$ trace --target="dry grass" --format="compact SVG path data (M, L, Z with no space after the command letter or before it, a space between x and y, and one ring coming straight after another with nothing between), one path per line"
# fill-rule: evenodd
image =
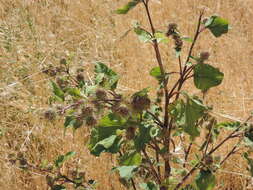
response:
M107 154L98 159L90 156L83 143L87 140L87 132L84 128L73 137L71 132L63 138L62 122L60 118L50 123L43 120L40 113L48 107L48 98L50 94L47 77L40 72L44 65L55 64L63 57L72 57L72 64L76 67L81 66L87 68L87 73L90 72L90 63L99 60L109 64L122 75L121 89L129 92L157 84L147 74L152 67L156 64L153 56L153 52L149 45L140 44L134 34L130 33L126 37L121 38L130 27L133 20L139 20L143 25L147 24L145 16L140 7L125 17L113 15L111 11L126 1L95 0L52 0L0 0L0 128L0 171L0 189L33 189L47 189L43 175L21 171L13 165L8 162L8 155L23 152L28 161L34 164L38 164L44 160L53 161L57 155L65 153L71 150L78 152L77 157L64 168L67 170L72 167L79 167L87 172L87 177L96 179L101 183L100 190L124 189L116 180L117 177L107 172L116 161ZM207 7L207 16L216 13L225 17L231 22L233 29L228 35L217 40L208 34L203 35L200 43L198 43L197 48L209 50L213 55L210 62L225 72L225 81L218 89L212 90L208 93L208 103L213 104L216 112L226 114L241 119L245 118L253 108L253 27L251 23L253 15L253 0L247 0L160 0L153 0L152 12L157 28L165 29L168 22L177 22L182 32L187 35L193 34L199 9L203 6ZM237 158L229 159L223 172L219 173L220 190L230 190L252 189L243 160ZM172 52L166 47L162 46L163 55L167 69L172 69L176 67Z

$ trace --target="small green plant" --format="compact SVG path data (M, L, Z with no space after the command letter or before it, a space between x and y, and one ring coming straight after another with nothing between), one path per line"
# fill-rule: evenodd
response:
M57 112L65 117L64 130L71 128L75 131L85 125L90 127L90 138L88 146L91 154L98 156L105 152L113 154L118 158L118 165L111 170L118 172L120 176L120 182L130 189L157 190L209 190L214 189L216 184L215 173L229 158L240 151L249 164L249 171L253 176L253 160L249 156L252 150L253 140L253 126L249 123L252 118L252 114L243 122L228 121L219 123L212 114L212 108L204 104L201 98L182 91L182 87L192 79L195 87L205 93L210 89L221 84L224 77L223 73L217 68L207 63L210 53L198 50L199 54L195 56L193 52L196 43L202 33L209 31L217 38L223 35L229 31L229 22L218 16L211 16L203 19L204 11L200 12L195 34L193 38L183 37L176 23L170 23L166 31L156 31L149 8L149 0L133 0L121 8L116 10L116 14L126 14L136 6L143 5L150 25L150 32L138 23L134 26L133 30L142 42L152 44L158 65L150 71L150 75L158 81L156 98L149 97L149 88L142 89L129 97L119 91L117 87L120 76L106 65L100 62L95 63L94 76L88 78L84 76L83 69L78 69L74 76L69 70L70 65L68 60L62 59L58 67L50 67L43 71L51 76L56 76L55 81L51 81L53 95L50 100L51 103L55 101L60 102ZM179 71L167 71L160 52L159 43L173 43ZM231 140L237 143L222 157L216 152ZM184 42L191 44L187 54L183 55L181 51L184 47ZM47 118L51 119L55 117L54 113L51 111L44 114ZM179 76L174 84L169 84L169 77ZM225 138L218 137L227 130Z

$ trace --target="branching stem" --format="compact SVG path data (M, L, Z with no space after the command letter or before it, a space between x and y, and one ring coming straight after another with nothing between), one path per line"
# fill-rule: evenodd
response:
M167 85L167 80L165 77L165 71L163 65L161 56L158 43L156 39L153 40L153 45L156 56L157 62L159 66L162 76L164 76L163 86L165 95L164 115L164 127L166 130L164 131L168 131L167 130L169 126L169 116L168 112L169 100L170 99L169 97ZM151 29L153 37L154 36L156 31L155 30L151 17L149 9L149 4L148 6L149 1L142 0L143 3L146 11L149 22ZM171 175L170 174L171 168L169 160L170 159L166 160L165 161L165 168L164 177L166 178ZM170 152L169 141L170 143L170 135L168 132L168 136L165 136L164 141L164 146L168 148L168 152Z

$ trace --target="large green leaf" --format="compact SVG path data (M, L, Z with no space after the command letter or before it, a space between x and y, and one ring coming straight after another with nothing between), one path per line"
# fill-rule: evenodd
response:
M95 69L94 71L96 74L95 78L96 84L108 89L113 89L111 90L116 89L119 78L118 74L104 64L100 62L96 62L95 65Z
M215 176L213 175L211 171L207 170L203 170L203 168L198 175L197 175L195 180L198 190L210 190L214 189L216 182Z
M207 21L205 24L206 28L208 28L212 33L215 37L219 37L223 34L227 33L229 29L229 25L228 21L218 16L211 16Z
M189 97L188 96L187 102L185 108L185 120L184 131L190 135L193 139L198 136L200 135L200 133L197 126L196 125L197 120L203 116L204 115L204 111L207 109L198 98L194 97L193 98Z
M197 88L203 90L201 91L205 91L212 87L217 86L221 83L224 77L224 75L223 73L218 70L220 69L215 68L212 66L208 64L196 64L194 68L194 83L196 87Z
M135 166L121 166L116 168L119 172L121 178L123 178L127 180L131 179L133 177L134 173L137 169L139 167Z
M92 129L91 134L90 141L88 146L90 150L93 155L98 156L103 152L117 153L119 149L122 142L121 136L117 136L117 130L122 130L126 122L127 121L123 119L114 114L110 113L102 118L97 126Z
M124 6L120 8L115 11L117 14L126 14L137 5L140 1L141 0L133 0L129 2Z
M200 100L196 97L191 97L187 95L186 96L186 102L182 99L179 100L169 106L169 112L174 119L176 123L179 127L182 127L184 131L190 135L192 139L193 139L201 134L200 133L198 127L196 123L204 114L204 113L208 108L202 104L201 100Z
M111 136L102 140L97 143L96 144L90 151L91 151L91 154L93 154L97 156L99 156L101 152L103 152L107 150L109 152L110 152L109 149L113 146L116 141L117 137L116 135L111 135Z
M143 149L148 142L152 139L150 135L150 130L151 130L153 126L151 125L143 125L143 124L139 126L139 132L137 136L134 140L134 143L137 151L139 151Z
M249 158L248 152L247 154L246 151L243 155L243 157L247 160L248 164L248 168L247 169L252 177L253 177L253 159Z
M55 82L51 81L51 86L53 90L53 92L56 98L61 101L64 101L65 97L64 98L64 93L61 89Z
M127 153L124 155L123 156L120 160L120 164L122 165L129 166L134 166L132 165L139 166L141 164L142 160L141 154L137 152L129 152L131 153Z

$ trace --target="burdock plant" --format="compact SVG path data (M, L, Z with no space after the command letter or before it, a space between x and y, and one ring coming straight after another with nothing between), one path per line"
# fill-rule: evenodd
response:
M149 7L149 0L132 0L121 8L117 9L115 13L124 15L137 6L142 5L150 26L150 30L136 23L133 30L142 42L152 44L157 62L157 67L151 68L150 75L158 80L156 97L150 97L148 87L135 93L130 97L120 93L117 87L120 76L106 65L100 62L95 62L94 76L88 79L78 71L75 77L69 70L69 62L64 59L60 64L66 68L61 70L61 78L57 78L57 82L52 82L53 95L50 100L62 102L63 106L59 113L65 116L64 128L76 130L86 124L91 127L90 138L88 146L91 154L98 156L105 152L115 155L119 164L112 169L120 175L120 182L130 189L157 190L209 190L214 189L217 182L215 175L225 162L236 153L240 153L249 164L249 172L253 176L253 160L249 156L252 150L253 140L253 127L250 122L252 114L244 122L232 121L227 121L219 123L212 113L212 108L204 104L201 98L181 90L186 83L194 83L195 87L204 93L210 89L222 83L225 74L207 62L211 52L194 49L200 35L205 32L210 32L217 38L227 33L229 29L229 24L227 20L216 15L203 19L204 11L200 11L194 38L185 38L181 34L177 23L170 23L164 31L158 31L155 27ZM165 70L165 64L173 64L163 61L159 47L159 43L174 43L173 48L177 61L178 71ZM219 155L218 150L222 149L226 143L232 144L231 149L227 151L223 150L223 154ZM185 43L190 43L190 47L186 54L181 53ZM168 78L177 76L174 83L170 84ZM225 136L219 137L222 132Z

